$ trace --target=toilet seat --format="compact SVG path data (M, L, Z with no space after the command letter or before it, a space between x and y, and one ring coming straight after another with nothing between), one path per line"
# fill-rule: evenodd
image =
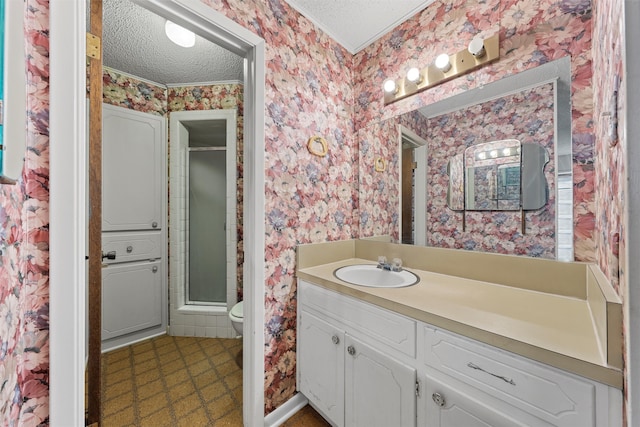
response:
M239 302L233 306L230 312L230 316L232 316L241 320L243 319L243 301Z

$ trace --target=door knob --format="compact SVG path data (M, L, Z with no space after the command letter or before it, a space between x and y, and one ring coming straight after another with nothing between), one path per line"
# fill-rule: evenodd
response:
M332 342L337 345L338 343L339 345L339 341L340 341L338 336L337 335L333 335L332 338Z
M116 251L110 251L105 254L106 253L102 252L102 260L107 259L111 260L115 260L116 258Z
M439 393L437 392L432 394L432 398L434 402L437 405L441 407L443 407L445 404L445 398Z
M354 356L356 353L356 351L354 347L350 345L349 347L348 345L347 351L349 355Z

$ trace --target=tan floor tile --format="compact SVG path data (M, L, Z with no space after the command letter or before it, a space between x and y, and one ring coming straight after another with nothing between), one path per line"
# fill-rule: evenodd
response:
M196 387L199 389L206 387L208 385L218 381L219 377L214 369L210 369L198 375L194 375L193 378Z
M223 380L229 389L232 390L238 387L242 387L242 374L241 371L238 375L237 373L224 377Z
M187 396L176 402L172 404L176 417L181 418L187 414L202 406L202 402L198 396L194 394L191 394Z
M227 392L227 388L225 386L222 381L218 381L208 386L199 389L200 394L205 402L209 402L213 400L218 398Z
M163 366L173 362L178 362L181 366L181 367L185 366L183 360L182 362L181 356L177 350L176 350L163 354L162 354L158 356L158 360Z
M178 420L178 427L201 427L210 426L212 423L208 416L206 412L203 408L200 408L195 411L188 414L182 418Z
M128 407L110 416L104 417L103 418L100 424L101 427L117 427L136 426L136 420L134 414L133 407Z
M189 371L192 376L196 376L204 373L208 371L213 369L209 362L206 358L207 357L203 355L203 359L199 362L190 365L188 368Z
M118 383L110 385L106 390L104 394L104 399L107 400L113 399L125 393L132 391L133 387L132 381L129 379Z
M137 387L136 393L137 399L142 400L147 399L159 393L164 393L165 389L163 384L161 380L158 379Z
M152 381L159 379L161 375L159 371L153 370L155 371L147 371L136 375L135 377L136 385L139 387Z
M233 410L238 408L237 403L229 395L225 394L218 399L211 402L207 404L207 410L211 419L219 419Z
M217 366L221 365L233 359L231 357L226 351L215 355L211 357L211 360L214 365Z
M191 381L185 381L185 382L178 384L174 386L169 389L168 394L169 398L173 401L177 401L188 395L192 395L196 396L197 394L196 389Z
M134 354L134 363L137 364L144 363L150 360L155 359L156 355L154 350L152 348L151 350L143 352L143 353Z
M167 375L164 375L164 379L168 387L172 387L176 385L184 382L191 379L188 373L185 369L179 369Z
M200 363L203 361L207 361L207 355L202 351L198 350L197 352L191 353L183 356L184 360L187 365L188 366L192 366L196 364Z
M153 350L153 344L150 339L149 341L145 341L143 342L137 343L131 346L131 349L134 354L134 355L138 355Z
M126 408L133 408L133 393L130 391L115 398L109 399L105 399L103 403L103 412L105 416L109 416L118 412L122 411Z
M147 399L140 402L138 406L140 415L143 418L162 409L167 407L168 403L166 395L163 393L151 397Z
M219 374L224 377L241 371L234 360L230 360L226 362L216 366L216 368Z
M107 368L105 369L103 364L103 369L108 372L117 372L123 369L126 369L131 367L131 363L129 359L130 358L124 358L112 363L109 363Z
M133 375L132 371L131 366L128 366L118 371L109 371L104 374L102 378L106 380L106 385L110 386L125 380L130 380Z
M174 418L172 416L168 408L164 408L144 418L141 421L141 425L146 426L153 427L173 427L175 424Z
M234 410L220 419L215 421L215 427L240 427L243 425L242 408Z

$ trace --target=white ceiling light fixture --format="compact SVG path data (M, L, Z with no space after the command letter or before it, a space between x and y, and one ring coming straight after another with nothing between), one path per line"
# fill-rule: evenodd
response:
M446 73L447 72L451 69L451 64L450 59L448 54L444 53L438 56L435 61L435 66L442 71Z
M165 32L168 38L173 42L178 45L186 48L193 47L195 43L195 34L192 32L172 22L167 20L165 24Z

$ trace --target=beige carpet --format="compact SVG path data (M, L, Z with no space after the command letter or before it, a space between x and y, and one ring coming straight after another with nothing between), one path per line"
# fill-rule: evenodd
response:
M195 338L162 336L104 354L102 394L103 404L102 427L125 426L190 426L242 426L242 341L238 339ZM311 407L306 407L285 423L285 427L298 426L329 426Z

